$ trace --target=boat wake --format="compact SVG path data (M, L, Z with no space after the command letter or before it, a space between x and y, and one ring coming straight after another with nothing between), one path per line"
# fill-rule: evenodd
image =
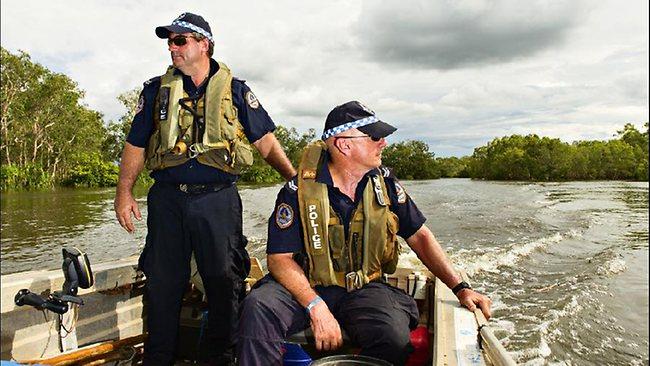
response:
M556 233L549 236L523 243L516 243L492 247L490 251L488 252L473 256L463 252L462 255L452 255L452 260L456 266L462 268L471 276L472 276L482 271L494 273L500 273L500 267L511 267L516 264L519 260L528 256L535 251L566 240L576 238L582 235L580 231L573 229L563 233Z

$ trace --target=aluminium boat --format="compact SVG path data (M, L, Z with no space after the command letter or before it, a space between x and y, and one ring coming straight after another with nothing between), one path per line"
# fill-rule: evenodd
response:
M65 270L33 271L1 275L1 355L2 365L28 364L61 365L141 364L144 341L146 337L146 303L143 298L146 277L137 268L137 256L93 265L88 288L80 288L66 299L59 288L70 291L70 277ZM429 272L400 267L385 279L389 284L403 289L416 299L420 312L420 319L416 338L411 338L415 348L409 364L432 365L515 365L513 360L496 337L480 311L471 312L462 307L449 289ZM195 270L183 300L177 356L177 365L193 364L205 354L201 341L207 325L207 309L200 279ZM332 360L321 365L346 365L344 356L335 356L331 353L317 352L313 346L313 336L308 329L289 338L287 345L299 345L313 359ZM264 273L259 260L252 258L251 272L246 281L248 290ZM24 297L27 292L33 298L64 305L65 309L37 301L37 306L27 306ZM335 352L353 355L359 350L346 340L343 347ZM467 274L460 272L464 279L469 282Z

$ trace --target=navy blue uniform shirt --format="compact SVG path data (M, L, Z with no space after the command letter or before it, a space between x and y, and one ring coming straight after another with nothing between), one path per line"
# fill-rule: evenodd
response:
M419 230L426 220L424 216L414 203L394 176L389 172L388 168L383 167L369 171L362 179L357 186L354 201L334 186L326 159L319 170L315 181L327 185L329 201L333 209L343 221L346 238L348 237L349 223L354 210L363 197L363 191L370 176L376 174L383 174L391 204L389 209L396 214L399 220L399 228L398 235L406 239ZM304 252L303 237L297 193L297 177L295 177L285 184L278 194L274 211L269 219L267 249L267 254L282 253L293 253Z
M252 144L267 133L275 130L275 125L268 114L259 102L250 105L245 97L247 93L253 93L243 80L233 78L231 88L232 88L233 102L238 111L238 117L247 138ZM191 159L182 165L154 171L150 175L158 182L197 184L235 182L238 177L213 167L201 164L195 159ZM160 84L160 77L156 77L144 83L144 88L140 95L139 106L126 141L137 147L146 148L153 130L154 105ZM182 74L179 70L175 70L176 74L182 75L184 90L190 97L200 95L205 92L208 80L197 87L189 76ZM219 70L219 64L211 58L209 78Z

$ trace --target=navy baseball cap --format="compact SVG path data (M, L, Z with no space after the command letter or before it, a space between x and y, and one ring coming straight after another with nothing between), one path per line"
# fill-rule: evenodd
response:
M386 137L396 131L396 128L378 119L373 111L358 101L351 101L336 107L328 114L321 139L324 140L350 129L355 128L371 137L378 138Z
M156 35L160 38L169 38L169 33L187 33L196 32L206 37L210 42L214 44L211 29L208 23L202 16L187 12L182 14L173 21L171 25L157 27L155 30Z

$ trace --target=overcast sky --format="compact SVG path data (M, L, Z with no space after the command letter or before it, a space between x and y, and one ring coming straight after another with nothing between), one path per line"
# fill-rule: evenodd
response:
M69 75L86 93L86 105L103 113L106 120L117 119L125 111L115 96L142 85L143 81L163 73L170 60L165 42L154 35L154 27L169 23L184 11L201 14L211 25L215 41L215 58L228 64L236 76L245 79L276 123L303 131L311 127L321 132L325 116L334 106L356 98L377 112L378 117L398 127L388 142L417 139L426 141L437 156L459 156L471 154L474 148L504 135L536 133L565 140L609 139L628 121L640 128L648 119L648 1L482 1L478 0L454 1L202 1L1 1L1 45L11 52L23 50L49 69Z

